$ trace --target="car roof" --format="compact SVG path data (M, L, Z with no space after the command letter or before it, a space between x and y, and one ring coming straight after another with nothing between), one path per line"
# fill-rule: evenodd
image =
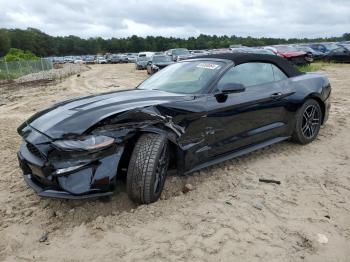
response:
M263 54L249 53L242 53L236 52L238 53L228 53L214 54L199 56L194 57L189 59L200 59L204 58L209 59L224 59L233 61L235 65L237 65L249 62L264 62L273 64L280 68L288 77L292 77L304 74L301 72L287 60L281 57L274 55Z

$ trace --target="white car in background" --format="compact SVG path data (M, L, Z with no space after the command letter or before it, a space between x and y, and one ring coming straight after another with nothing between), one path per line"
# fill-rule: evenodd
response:
M72 63L77 64L85 64L85 62L82 57L75 57L74 62Z
M107 59L102 56L98 56L96 59L96 63L99 64L107 64Z

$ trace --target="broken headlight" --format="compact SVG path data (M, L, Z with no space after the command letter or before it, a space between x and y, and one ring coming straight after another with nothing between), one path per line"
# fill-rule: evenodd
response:
M86 151L102 149L106 148L114 144L115 140L115 139L110 137L101 135L97 136L91 136L86 136L81 138L65 140L58 140L52 143L54 145L60 149L70 151Z

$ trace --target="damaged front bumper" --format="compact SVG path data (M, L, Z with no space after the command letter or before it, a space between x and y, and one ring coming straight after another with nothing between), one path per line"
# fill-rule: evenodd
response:
M91 160L87 160L82 164L80 160L79 164L75 160L69 161L64 161L67 165L63 168L59 168L53 163L44 159L32 152L28 148L28 142L23 142L17 155L20 167L22 169L25 181L39 196L44 197L70 199L81 199L102 197L111 195L114 187L119 163L123 150L123 146L119 146L98 157L94 156ZM60 170L65 172L60 174ZM71 169L67 164L71 165Z

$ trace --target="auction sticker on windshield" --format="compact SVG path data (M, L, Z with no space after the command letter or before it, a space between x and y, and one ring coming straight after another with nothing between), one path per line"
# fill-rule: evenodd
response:
M209 69L213 70L216 70L220 68L220 65L208 63L201 63L199 64L195 67Z

